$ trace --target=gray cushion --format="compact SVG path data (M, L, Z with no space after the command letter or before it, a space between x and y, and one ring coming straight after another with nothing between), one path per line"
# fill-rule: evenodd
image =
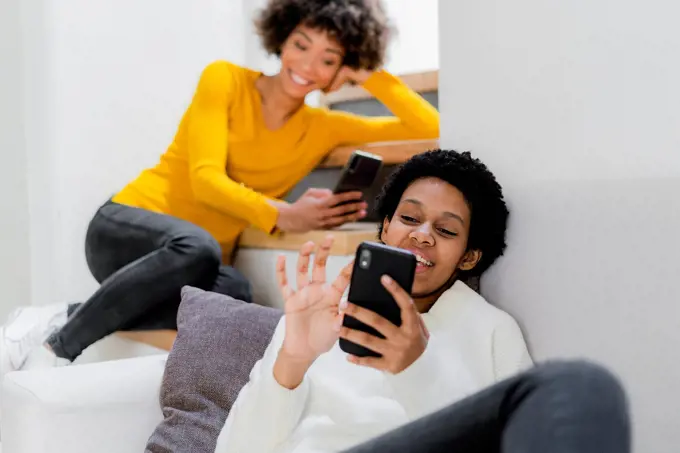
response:
M164 419L155 430L148 442L146 452L157 453L180 452L185 453L214 452L218 435L241 388L248 382L251 369L264 353L282 313L278 310L236 300L227 296L186 286L182 291L182 299L178 315L178 335L168 359L162 383L160 398Z

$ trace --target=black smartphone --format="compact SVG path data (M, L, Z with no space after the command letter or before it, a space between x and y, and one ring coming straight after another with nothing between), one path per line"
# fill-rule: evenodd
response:
M334 192L336 194L353 191L358 191L365 193L372 185L382 166L382 158L380 156L358 150L353 152L345 166L335 187ZM350 203L345 202L340 205Z
M401 326L401 313L400 308L389 292L385 289L380 280L382 275L388 275L407 292L411 294L416 268L416 256L408 251L378 243L362 242L357 250L349 289L348 300L352 303L370 310L382 316L397 326ZM356 356L367 356L380 357L380 354L345 339L341 338L338 343L343 351ZM384 338L378 331L350 316L344 316L343 325L348 328L362 331L379 337Z

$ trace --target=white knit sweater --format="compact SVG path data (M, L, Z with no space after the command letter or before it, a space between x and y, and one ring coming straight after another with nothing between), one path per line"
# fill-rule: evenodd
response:
M252 370L249 383L242 389L230 413L218 440L216 453L319 453L336 452L361 443L456 401L532 365L520 328L512 317L487 303L482 297L461 282L457 282L452 288L445 292L423 318L431 334L427 349L421 357L403 372L393 375L349 363L337 344L312 365L300 386L292 391L281 387L273 377L273 365L283 341L285 320L281 320L263 357Z

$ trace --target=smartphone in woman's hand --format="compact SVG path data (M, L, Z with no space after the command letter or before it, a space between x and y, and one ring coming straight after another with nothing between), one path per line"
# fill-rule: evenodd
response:
M368 242L362 242L357 250L353 268L348 297L349 302L373 311L397 326L401 326L401 311L399 306L380 281L382 275L388 275L407 292L411 293L416 269L416 260L415 255L408 251L378 243ZM380 357L380 354L342 338L339 341L340 348L346 353L361 357L366 356ZM362 331L378 337L384 338L379 332L350 316L345 314L343 325L348 328Z
M363 193L370 189L378 174L382 166L382 159L380 156L358 150L353 152L343 170L333 192L336 194L347 192L359 191Z

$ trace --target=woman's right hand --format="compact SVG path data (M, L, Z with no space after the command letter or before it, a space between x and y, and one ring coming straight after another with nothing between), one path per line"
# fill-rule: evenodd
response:
M276 225L279 230L286 232L293 232L302 233L316 229L326 229L336 227L349 222L355 222L366 216L367 203L361 200L362 192L350 192L335 194L329 189L310 188L296 201L291 204L282 204L278 206L279 215ZM339 205L344 202L348 204Z
M302 380L309 366L322 354L330 350L337 341L342 324L342 315L340 311L341 298L350 282L352 267L352 263L348 264L331 284L326 284L326 264L334 240L330 235L322 242L317 251L314 260L311 281L309 277L309 264L316 245L311 242L304 244L299 254L297 268L297 290L292 289L287 281L285 258L280 256L277 263L277 278L285 303L285 337L274 368L274 376L281 385L288 388L295 388Z

